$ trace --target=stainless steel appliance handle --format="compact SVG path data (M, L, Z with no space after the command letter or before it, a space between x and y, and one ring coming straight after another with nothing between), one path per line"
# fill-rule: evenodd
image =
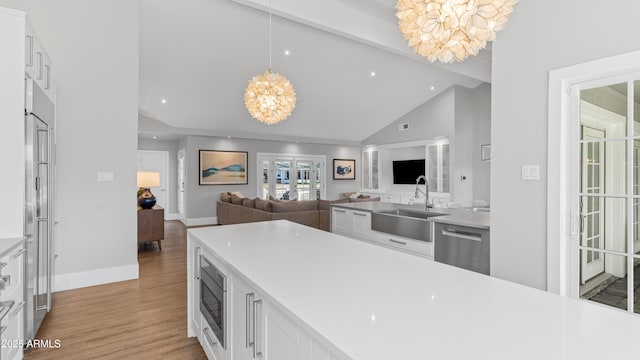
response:
M22 301L16 308L14 311L13 310L9 316L12 317L16 316L22 309L25 306L26 302L24 301Z
M26 248L23 247L23 248L19 250L19 251L12 255L12 258L17 258L21 255L26 251Z
M444 230L443 228L442 233L442 235L452 237L468 240L477 241L481 243L482 239L481 235L475 234L464 234L458 233L454 231L448 230Z
M0 321L7 315L10 309L14 306L15 302L13 301L2 301L4 302L0 302Z
M258 338L257 334L258 330L258 305L262 306L262 300L257 300L253 301L253 326L254 324L253 331L254 344L253 349L253 358L261 357L262 356L262 352L258 350Z
M218 343L212 339L210 334L209 333L210 329L207 327L205 327L203 331L204 334L208 342L213 346L214 346Z
M251 302L252 302L255 295L254 293L248 293L245 300L246 322L245 336L246 338L246 348L248 348L254 346L254 343L251 338Z
M391 242L402 245L407 245L407 242L405 242L389 238L388 240Z

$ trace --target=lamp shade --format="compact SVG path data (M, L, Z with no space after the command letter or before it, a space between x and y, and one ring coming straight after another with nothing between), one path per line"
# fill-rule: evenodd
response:
M137 184L138 188L144 188L146 189L154 187L160 187L160 173L152 171L138 171L137 174Z

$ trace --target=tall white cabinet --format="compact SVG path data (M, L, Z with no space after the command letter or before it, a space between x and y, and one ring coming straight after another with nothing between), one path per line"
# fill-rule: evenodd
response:
M24 12L0 7L0 76L0 173L4 174L0 189L0 198L2 202L0 209L0 239L23 239L25 235L25 195L26 191L25 118L26 79L32 79L43 91L46 96L55 104L52 62L44 47L31 27ZM0 300L4 309L8 311L1 324L0 334L3 344L15 344L24 339L24 333L27 323L23 314L27 309L26 303L28 298L24 298L26 273L35 265L25 260L25 249L22 245L13 252L5 255L0 259L0 272L2 276L0 290ZM1 359L22 359L22 347L4 347L0 355ZM55 158L55 147L52 142L50 157ZM54 196L54 188L49 188L50 197ZM52 130L55 124L49 124Z
M26 14L20 11L0 7L0 76L0 121L2 122L0 134L0 173L7 174L3 179L0 189L0 197L3 201L3 205L0 209L0 238L22 237L24 233L23 223L24 217L25 153L24 155L25 139L24 109L25 105L25 79L29 78L34 80L50 99L55 104L55 93L53 85L53 66L49 56L41 42L28 23Z

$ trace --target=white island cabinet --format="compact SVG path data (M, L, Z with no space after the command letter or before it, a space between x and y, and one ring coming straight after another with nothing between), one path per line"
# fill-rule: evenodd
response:
M188 335L197 337L209 359L226 360L327 360L349 359L347 357L337 357L329 350L330 346L322 339L315 337L291 314L263 291L208 248L206 243L190 235L188 242L189 252L188 265L189 279L188 284L189 298ZM200 289L199 280L200 254L224 273L227 279L226 308L226 334L225 347L221 347L221 341L215 337L200 310Z
M224 360L335 360L476 359L480 360L545 359L601 360L612 356L628 359L637 359L637 346L621 346L613 348L611 344L636 344L640 336L640 317L586 302L564 297L360 241L350 241L345 237L283 220L192 229L188 230L189 295L197 284L193 272L193 250L196 246L227 278L227 329L226 350L218 343L212 346L189 317L188 336L197 336L210 359ZM197 300L189 298L189 311L199 311Z

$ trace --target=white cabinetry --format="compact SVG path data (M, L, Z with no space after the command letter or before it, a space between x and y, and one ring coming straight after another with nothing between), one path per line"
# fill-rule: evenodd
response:
M331 231L335 233L364 240L371 240L371 213L366 211L362 211L337 207L333 206L331 214L331 222L332 226Z
M262 325L264 322L260 320L259 315L263 309L263 300L261 295L256 292L253 288L239 277L235 275L232 279L232 328L231 341L232 359L237 360L251 360L263 355L260 349L264 347L264 342L260 336L264 333Z
M27 23L25 31L25 72L27 76L35 81L38 85L47 95L53 102L52 83L51 74L52 68L52 64L51 60L39 39L28 23Z
M24 327L24 255L25 249L23 241L20 241L18 246L7 252L0 259L0 315L2 318L0 322L0 336L3 345L0 351L0 358L11 360L22 358L23 351L19 341L23 339Z
M331 360L348 359L340 351L320 337L312 336L312 331L308 326L294 317L265 293L258 291L258 287L240 274L224 266L212 252L201 241L188 236L188 337L197 337L208 358L218 360ZM200 311L199 304L199 257L202 254L227 276L226 313L228 317L226 323L226 350L221 347Z
M370 242L430 259L433 259L433 243L402 237L396 235L388 234L372 230L371 225L371 212L332 206L331 218L332 232L338 234L353 238Z

